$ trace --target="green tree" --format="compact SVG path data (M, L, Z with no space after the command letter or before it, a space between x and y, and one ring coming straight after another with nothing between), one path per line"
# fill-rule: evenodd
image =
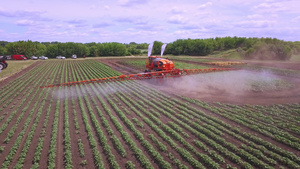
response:
M148 45L150 44L144 43L140 43L142 44L137 44L136 48L139 49L148 49Z
M127 49L128 53L128 55L140 55L141 54L141 50L137 49L135 48L137 47L132 46Z
M127 52L125 45L124 45L120 43L112 43L111 45L114 51L113 55L111 56L125 56Z
M126 47L125 45L120 43L113 42L111 43L107 43L97 44L97 50L98 48L97 52L99 56L125 56L127 53Z
M1 46L0 47L0 55L6 55L7 53L7 52L6 48L5 48Z
M11 55L18 54L25 55L23 56L29 57L33 55L41 55L45 54L46 50L45 51L46 46L38 42L33 42L29 40L27 41L21 41L8 43L5 47L7 49L7 53Z
M47 48L44 44L38 43L36 44L37 50L35 54L37 56L41 56L46 55L47 49Z
M179 39L175 41L172 43L172 49L173 53L172 54L176 55L180 55L184 54L183 49L183 41L185 40L181 39Z
M289 43L276 39L266 38L262 38L258 40L245 52L245 56L243 56L247 59L251 59L270 60L288 60L291 58L292 54L292 49L289 44Z
M12 55L15 54L25 54L25 49L26 51L25 46L23 42L25 41L20 41L18 42L13 42L9 43L5 46L7 50L8 54Z
M164 53L165 55L172 54L172 50L173 46L172 47L173 44L172 43L168 43L167 45Z
M92 46L91 46L87 49L89 49L89 55L87 56L94 57L98 56L98 52L97 47L96 45Z
M225 37L223 38L224 44L224 48L225 50L234 49L236 46L236 42L234 38L229 37Z
M0 41L0 46L2 47L6 47L4 46L10 42L4 41Z
M152 53L152 55L160 55L161 53L161 47L163 44L163 43L158 41L154 41Z
M52 44L47 47L46 56L50 58L56 58L54 57L58 56L58 45L56 44Z

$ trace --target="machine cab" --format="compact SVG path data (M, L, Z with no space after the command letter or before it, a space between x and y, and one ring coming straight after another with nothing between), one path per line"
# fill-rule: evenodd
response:
M159 56L149 56L147 60L146 61L146 66L148 69L148 71L154 70L155 71L163 71L170 70L174 69L174 63L171 61L167 59L165 59Z

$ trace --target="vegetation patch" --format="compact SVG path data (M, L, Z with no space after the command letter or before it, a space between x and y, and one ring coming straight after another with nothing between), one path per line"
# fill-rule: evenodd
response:
M262 80L257 80L249 82L248 85L248 90L256 92L270 91L275 90L275 91L280 90L286 89L294 87L294 85L293 84L281 79L276 79L268 81L264 80L260 79Z
M32 60L22 61L12 61L8 60L7 63L8 63L8 67L5 70L1 71L0 76L0 81L4 78L12 75L26 68L36 62L37 61Z

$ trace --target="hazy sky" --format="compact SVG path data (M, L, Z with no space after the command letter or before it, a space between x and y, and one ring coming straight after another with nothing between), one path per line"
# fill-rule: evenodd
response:
M134 42L141 43L145 42L149 43L155 40L163 42L172 42L178 39L196 39L222 37L228 36L251 37L270 37L290 41L300 41L300 0L212 0L208 1L204 0L1 0L0 7L0 40L9 41L28 40L44 42L50 42L54 41L65 42L79 42L83 43L92 42L118 42L125 43Z

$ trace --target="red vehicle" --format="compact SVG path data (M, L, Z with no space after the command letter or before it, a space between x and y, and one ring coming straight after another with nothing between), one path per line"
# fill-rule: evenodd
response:
M144 71L147 72L151 72L151 70L158 71L168 71L175 70L174 63L168 59L162 58L162 56L167 44L163 44L161 50L161 56L151 56L150 57L153 46L153 43L149 45L148 50L148 59L145 61L147 70Z
M2 70L8 67L8 65L6 61L5 62L6 58L5 56L0 56L0 70Z
M173 62L167 59L162 58L159 56L149 56L147 60L145 61L146 65L147 66L145 67L149 69L144 71L147 72L151 72L151 70L158 71L164 71L171 70L175 69L174 64Z
M12 59L17 60L27 60L26 56L25 58L24 55L12 55Z

